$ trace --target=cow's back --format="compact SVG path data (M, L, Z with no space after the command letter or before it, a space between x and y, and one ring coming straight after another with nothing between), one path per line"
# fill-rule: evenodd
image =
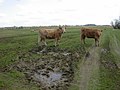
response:
M81 35L86 37L91 38L100 37L101 33L101 30L90 28L82 28L81 31Z
M49 39L54 39L62 36L59 34L61 32L57 29L43 29L39 31L41 32L40 33L41 37Z

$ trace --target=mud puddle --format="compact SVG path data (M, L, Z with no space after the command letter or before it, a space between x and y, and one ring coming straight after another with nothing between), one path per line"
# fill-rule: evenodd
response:
M40 47L36 47L29 51L30 52L19 56L18 58L21 60L15 64L14 68L21 72L24 72L25 75L27 80L30 82L33 82L37 84L43 90L67 90L70 85L70 83L73 79L74 69L75 62L78 62L80 60L81 54L79 51L75 52L67 51L69 50L62 49L55 47L48 47L42 48ZM33 54L37 56L35 57L31 56L34 55Z

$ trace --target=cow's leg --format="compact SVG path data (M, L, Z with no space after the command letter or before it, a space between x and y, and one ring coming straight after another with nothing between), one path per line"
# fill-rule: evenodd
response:
M57 40L55 38L55 46L57 46Z
M85 45L85 37L83 40L83 41Z
M46 40L45 36L44 39L43 37L41 42L46 46L47 46Z
M83 43L83 38L81 34L81 43Z
M99 40L97 40L98 42L98 47L99 45Z
M38 46L41 46L43 41L43 39L42 38L38 38Z
M81 43L82 41L85 45L85 36L83 35L81 35Z
M46 40L44 38L44 45L47 46Z
M99 46L99 42L98 39L95 38L95 46Z
M41 47L43 44L43 39L41 37L40 42Z
M58 44L58 41L59 40L55 39L55 48Z
M40 37L39 39L38 37L38 45L41 46L44 44L43 40L44 42L44 37Z
M82 39L84 44L85 44L85 37Z
M38 46L40 46L42 41L42 38L39 37L38 40Z
M55 38L55 46L59 45L58 44L59 39L57 38Z

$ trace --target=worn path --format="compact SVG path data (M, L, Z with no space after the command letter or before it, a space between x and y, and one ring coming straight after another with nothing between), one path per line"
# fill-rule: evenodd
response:
M79 81L80 85L80 87L79 85L80 90L89 90L90 87L95 90L97 86L95 84L99 83L98 82L97 78L99 77L99 73L98 75L99 71L99 60L100 58L99 53L99 49L101 48L97 47L91 47L88 51L86 55L85 55L80 67L80 83Z

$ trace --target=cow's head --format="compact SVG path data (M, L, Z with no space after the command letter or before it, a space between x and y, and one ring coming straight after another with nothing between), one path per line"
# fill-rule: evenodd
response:
M98 34L99 33L100 36L102 34L103 30L99 30Z
M64 26L62 27L64 34L66 31L66 27Z
M60 26L59 24L59 29L61 29L64 34L66 31L66 26Z

